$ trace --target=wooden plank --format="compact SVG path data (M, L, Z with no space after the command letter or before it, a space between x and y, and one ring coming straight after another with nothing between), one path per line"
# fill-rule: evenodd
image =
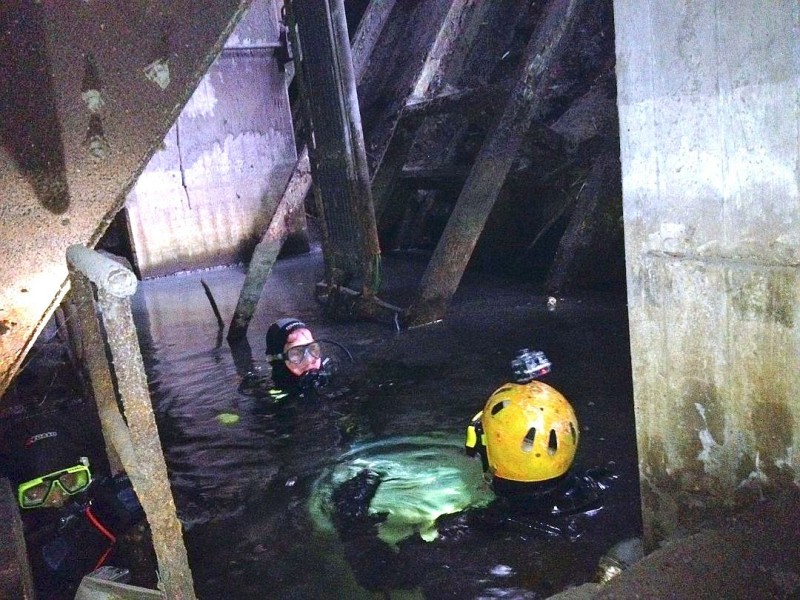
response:
M296 212L304 209L304 199L311 185L311 175L308 151L304 148L291 179L263 237L254 250L242 290L240 294L227 337L229 342L235 342L244 338L250 321L260 298L266 280L289 233L287 223Z
M479 2L475 0L454 0L440 27L435 40L422 66L408 101L418 102L432 93L437 93L442 82L441 73L445 59L461 63L463 58L454 55L466 53L470 44L465 33L473 22L489 8L490 2ZM397 182L413 143L418 123L405 122L401 117L402 111L395 119L389 141L377 163L372 179L373 201L376 219L380 219L396 189ZM458 45L461 53L455 51Z
M416 326L433 322L442 318L459 283L483 228L531 123L537 121L548 105L548 92L554 76L549 70L554 59L560 55L588 0L552 0L547 7L539 26L527 46L523 62L524 69L500 119L485 140L429 264L423 276L417 298L409 309L405 325Z
M360 81L365 71L373 50L396 3L396 0L370 0L353 37L352 46L352 61L357 83Z
M622 257L623 235L621 221L621 179L618 147L612 149L600 154L594 162L570 217L569 223L559 243L545 286L549 292L566 291L579 280L584 284L599 283L609 278L610 272L616 267L623 271L624 267L620 259L618 266L608 259L616 249Z
M478 88L473 88L457 92L443 93L429 99L410 101L404 108L401 118L406 119L415 119L419 122L426 117L445 113L456 112L470 116L483 111L494 112L498 111L498 98L506 98L516 82L508 80L499 83Z
M460 166L450 166L446 167L431 169L419 168L405 168L401 173L401 179L405 181L411 188L433 190L431 189L446 190L460 190L466 180L469 173L468 167Z
M431 92L435 93L439 91L442 84L440 77L445 60L457 60L461 63L470 45L470 36L466 34L471 25L489 9L491 3L483 0L453 0L447 15L443 21L436 38L425 60L409 99L419 99L427 97ZM454 47L458 44L462 44L463 51L454 55ZM460 67L452 70L460 72Z

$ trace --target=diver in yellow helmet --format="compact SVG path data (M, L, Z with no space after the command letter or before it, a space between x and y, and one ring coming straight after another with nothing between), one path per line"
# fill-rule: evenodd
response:
M497 496L519 500L531 510L555 514L583 512L602 505L601 493L615 477L604 469L592 469L580 475L570 472L578 449L580 433L577 417L571 404L558 390L537 379L551 372L551 364L543 353L523 349L512 362L516 382L503 385L491 394L482 410L474 416L468 426L465 446L468 454L480 456L485 475Z

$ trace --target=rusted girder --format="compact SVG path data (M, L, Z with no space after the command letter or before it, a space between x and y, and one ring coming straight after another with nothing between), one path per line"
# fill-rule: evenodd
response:
M118 263L94 251L75 244L66 250L73 295L80 320L84 351L105 439L115 452L130 479L150 525L155 553L158 561L160 586L165 598L177 600L191 600L195 598L193 583L183 539L181 524L178 520L148 389L146 377L130 306L130 296L135 292L137 283L133 273ZM106 359L105 343L110 348L113 366ZM124 419L117 403L117 391L122 402ZM106 335L101 334L98 312ZM98 289L95 295L92 284Z
M285 216L303 208L304 200L312 186L312 179L308 148L304 145L293 172L279 202L278 207L270 219L270 224L260 242L255 248L250 260L246 277L229 329L227 340L232 343L245 339L247 329L254 313L267 279L281 248L287 237L287 232L280 229L285 221ZM371 0L353 37L352 59L356 82L363 76L372 49L394 6L396 0ZM298 76L298 83L302 89L302 78ZM323 235L327 235L323 222ZM294 44L297 36L293 36Z

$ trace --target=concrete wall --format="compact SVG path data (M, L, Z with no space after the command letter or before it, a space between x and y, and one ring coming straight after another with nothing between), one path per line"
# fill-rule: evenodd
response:
M237 22L250 0L156 0L148 2L113 2L109 0L86 2L4 2L0 14L0 193L0 394L5 390L35 340L68 289L65 250L77 242L92 247L102 236L134 182Z
M296 154L286 77L274 56L278 44L280 3L276 0L256 0L232 33L222 52L208 71L166 137L161 149L154 154L126 201L135 265L142 277L166 275L177 271L247 261L265 229L296 162Z
M741 0L733 3L698 0L615 0L615 18L627 272L637 432L646 541L651 545L693 526L712 514L800 480L797 455L800 438L800 205L800 145L800 5L794 0Z

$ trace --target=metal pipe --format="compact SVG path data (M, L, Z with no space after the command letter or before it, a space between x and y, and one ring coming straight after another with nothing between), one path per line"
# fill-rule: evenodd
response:
M136 289L136 278L130 270L97 252L78 246L71 246L67 252L71 283L79 314L86 358L104 437L128 474L151 527L153 543L159 567L159 587L166 598L173 600L193 600L195 596L181 525L178 519L148 390L146 377L130 305L130 297ZM104 340L95 306L99 309L106 335ZM105 351L106 342L110 349L114 367L108 361ZM125 417L120 412L117 402L117 391L122 401ZM97 286L96 299L90 282Z

